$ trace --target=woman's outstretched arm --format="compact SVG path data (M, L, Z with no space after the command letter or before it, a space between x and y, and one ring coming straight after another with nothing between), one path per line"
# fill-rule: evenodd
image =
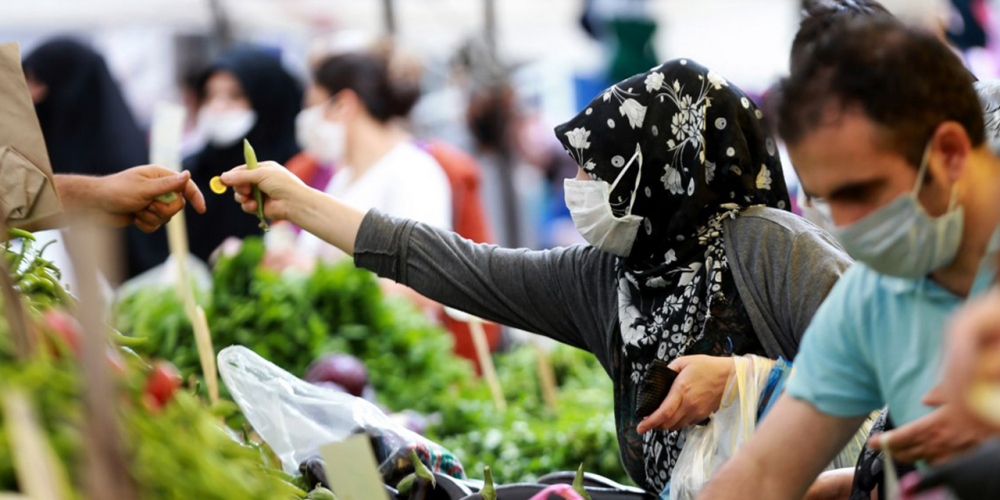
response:
M474 243L454 233L409 220L390 217L375 211L363 213L321 192L309 188L279 165L267 162L252 172L241 167L224 174L221 181L236 188L236 199L246 211L253 213L257 207L249 189L256 184L265 196L264 211L268 218L289 220L353 256L357 265L375 272L380 276L408 286L430 299L483 318L551 337L559 341L594 352L606 350L607 332L611 330L616 316L614 258L591 247L575 247L543 251L516 250Z

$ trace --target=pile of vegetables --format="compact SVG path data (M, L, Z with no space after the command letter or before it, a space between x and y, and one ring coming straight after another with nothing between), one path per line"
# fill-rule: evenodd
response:
M116 408L120 423L121 440L129 468L121 473L130 476L138 498L156 500L187 498L212 499L306 499L305 487L274 467L269 451L222 426L222 418L238 410L230 402L208 409L191 389L183 387L179 374L168 361L151 363L124 346L108 344L107 356L116 386ZM25 395L49 446L54 452L56 466L64 472L52 478L69 499L82 498L83 471L80 466L84 443L83 379L77 357L83 340L81 327L67 311L75 306L72 299L56 281L60 271L43 257L44 247L39 248L30 234L14 233L23 240L21 250L16 252L6 242L2 250L28 321L28 334L35 338L36 351L26 358L17 358L13 351L7 313L0 318L0 400L15 392ZM8 417L0 411L0 492L20 491L14 457L19 451L11 445ZM142 341L113 334L108 337L133 345Z
M261 239L247 239L237 253L221 258L214 270L212 289L200 298L205 306L216 350L235 344L243 345L299 377L328 381L315 373L322 360L310 370L310 363L335 353L348 354L364 362L365 378L374 389L374 394L361 392L392 411L414 410L432 416L426 435L454 452L471 472L490 465L499 482L531 481L552 471L577 469L581 462L586 470L622 482L628 481L619 461L614 425L611 382L592 355L563 345L551 353L559 390L559 409L553 413L544 406L537 380L535 350L522 346L495 358L509 405L506 413L495 410L487 385L475 377L470 363L453 355L451 336L406 302L383 298L377 282L370 272L356 269L348 262L320 267L307 276L279 272L261 265L266 253ZM198 372L199 364L190 325L172 288L145 288L121 300L115 309L116 327L148 341L137 349L144 354L173 361L185 378ZM348 392L358 393L358 382L336 382Z

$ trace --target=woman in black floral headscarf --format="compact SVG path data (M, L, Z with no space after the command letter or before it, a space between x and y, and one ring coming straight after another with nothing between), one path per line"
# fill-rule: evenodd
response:
M252 171L237 169L222 176L246 211L257 209L248 191L255 184L269 196L264 208L269 217L287 218L354 256L357 265L409 286L437 302L498 322L541 334L594 353L614 382L615 413L623 463L632 480L654 494L663 491L682 445L681 428L703 421L719 408L735 355L754 354L791 359L814 312L850 260L824 232L786 211L789 203L773 141L763 131L760 111L741 91L721 77L689 60L672 61L610 87L577 116L557 129L557 135L580 166L578 178L566 180L566 200L578 229L592 245L533 252L473 244L450 232L371 211L364 215L329 197L309 190L274 164ZM644 421L636 412L637 392L654 360L661 360L680 373L660 409Z
M621 82L604 92L581 114L556 129L568 151L588 175L599 182L618 182L609 194L614 216L639 215L643 218L632 245L618 262L618 302L624 367L630 382L642 382L653 360L673 361L680 357L697 354L723 356L766 353L743 304L727 257L724 224L752 205L787 209L790 203L774 141L768 137L761 122L762 114L748 98L720 75L682 59ZM663 487L680 450L678 424L693 424L706 416L697 412L678 419L675 405L684 403L679 392L644 423L634 422L634 412L625 410L620 417L639 424L647 482ZM632 403L637 383L625 386L622 404ZM625 172L625 159L634 156L636 166ZM568 203L576 185L567 182ZM639 439L627 432L622 439Z

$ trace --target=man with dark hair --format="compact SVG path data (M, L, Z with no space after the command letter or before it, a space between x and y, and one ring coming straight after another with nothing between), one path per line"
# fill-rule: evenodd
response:
M839 241L859 262L840 279L807 329L786 393L744 448L711 481L699 498L718 500L731 498L798 499L872 411L887 404L899 428L876 440L888 446L897 460L937 463L980 443L991 431L961 418L936 388L947 317L968 297L990 288L1000 247L1000 161L985 144L982 110L973 87L973 79L953 53L933 35L907 28L886 15L837 21L816 36L804 58L798 59L780 89L779 127L804 188L814 204L825 206Z
M793 41L790 60L793 67L814 48L819 38L829 31L830 27L838 21L873 16L892 16L888 10L875 0L809 0L804 3L799 29Z

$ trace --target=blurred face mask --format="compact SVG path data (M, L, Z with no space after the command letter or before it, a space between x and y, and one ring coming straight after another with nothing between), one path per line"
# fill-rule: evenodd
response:
M326 105L317 105L301 111L296 118L296 137L300 146L317 159L324 163L339 163L345 155L346 145L346 130L342 124L330 121L325 118Z
M938 217L929 216L919 201L918 194L926 176L930 147L925 151L913 190L849 226L833 228L833 234L851 255L881 274L910 279L918 279L951 263L956 256L963 232L964 216L963 208L957 204L957 190L953 187L948 212Z
M643 217L631 214L641 177L642 155L637 145L636 152L622 170L612 185L600 180L591 180L565 179L564 184L565 199L575 226L585 240L597 249L622 257L627 257L631 250ZM631 165L637 161L639 165L635 186L632 190L626 215L620 218L615 216L611 210L610 195Z
M198 126L203 135L215 147L229 147L244 139L257 122L257 114L251 109L216 110L204 107L198 112Z

